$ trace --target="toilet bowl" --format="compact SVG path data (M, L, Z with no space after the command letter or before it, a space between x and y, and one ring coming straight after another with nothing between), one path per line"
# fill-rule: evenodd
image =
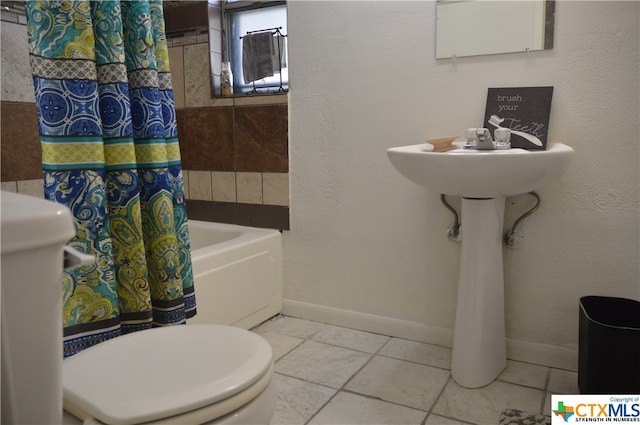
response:
M74 266L89 259L63 247L64 241L76 234L71 214L67 207L49 201L2 191L0 221L1 233L1 355L2 405L0 422L16 424L154 424L268 424L275 409L276 398L273 380L273 359L271 347L262 337L244 329L212 324L180 325L150 329L125 335L103 342L66 359L62 360L62 300L61 287L63 264Z
M274 412L276 399L272 382L273 364L271 347L262 337L245 330L228 326L204 324L157 328L129 334L102 343L63 360L62 374L64 410L78 420L66 414L64 423L70 424L82 421L100 424L170 424L268 424Z

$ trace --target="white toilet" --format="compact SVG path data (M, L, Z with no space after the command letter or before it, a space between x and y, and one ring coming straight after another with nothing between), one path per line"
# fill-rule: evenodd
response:
M273 363L271 346L261 337L243 329L211 324L162 327L129 334L101 343L62 361L61 297L62 243L74 233L70 212L63 206L39 199L1 192L2 247L2 423L38 423L149 424L268 424L275 410L276 396L272 381ZM40 274L26 276L24 270L34 270ZM41 311L24 316L24 311L31 311L35 307Z
M64 360L62 375L65 411L84 421L90 417L103 424L268 424L273 414L276 398L272 382L273 368L271 347L264 339L248 331L228 326L203 324L157 328L121 336L97 345ZM82 423L65 414L64 424Z

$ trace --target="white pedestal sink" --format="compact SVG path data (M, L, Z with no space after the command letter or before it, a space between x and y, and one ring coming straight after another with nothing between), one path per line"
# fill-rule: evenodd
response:
M549 144L545 151L529 151L521 149L483 151L462 149L462 142L454 142L455 149L445 152L433 152L433 145L426 143L388 149L387 154L392 164L403 176L419 185L444 194L462 196L462 209L461 213L463 234L451 371L453 379L463 387L476 388L489 384L500 374L506 364L502 238L505 198L533 191L559 176L567 165L573 152L572 147L559 143Z

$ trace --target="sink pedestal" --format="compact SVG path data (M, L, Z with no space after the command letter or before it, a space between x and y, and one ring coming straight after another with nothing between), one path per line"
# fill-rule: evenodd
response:
M489 199L462 198L462 210L461 214L463 235L454 336L451 371L453 379L462 387L473 388L485 386L497 378L506 365L505 325L504 316L504 289L502 243L505 197L498 197Z

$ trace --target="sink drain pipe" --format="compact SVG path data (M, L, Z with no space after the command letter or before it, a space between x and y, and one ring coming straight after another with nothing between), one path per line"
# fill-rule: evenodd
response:
M510 231L507 232L504 237L504 242L507 247L513 248L515 244L515 232L517 227L521 222L523 220L527 217L534 213L539 207L541 201L539 196L534 190L531 192L527 193L532 196L536 199L536 203L531 209L526 212L515 221Z
M514 223L511 230L507 231L504 237L504 242L507 247L513 249L515 244L515 233L518 226L525 218L536 212L539 207L541 201L539 195L534 191L527 193L536 199L536 202L534 206L518 218ZM461 242L460 228L461 226L457 211L447 202L445 194L441 194L440 197L442 204L451 212L454 217L454 223L447 231L447 237L450 242Z
M461 242L460 233L460 223L458 214L454 208L447 202L445 194L441 194L440 197L442 204L453 214L454 218L454 224L447 231L447 237L450 242Z

